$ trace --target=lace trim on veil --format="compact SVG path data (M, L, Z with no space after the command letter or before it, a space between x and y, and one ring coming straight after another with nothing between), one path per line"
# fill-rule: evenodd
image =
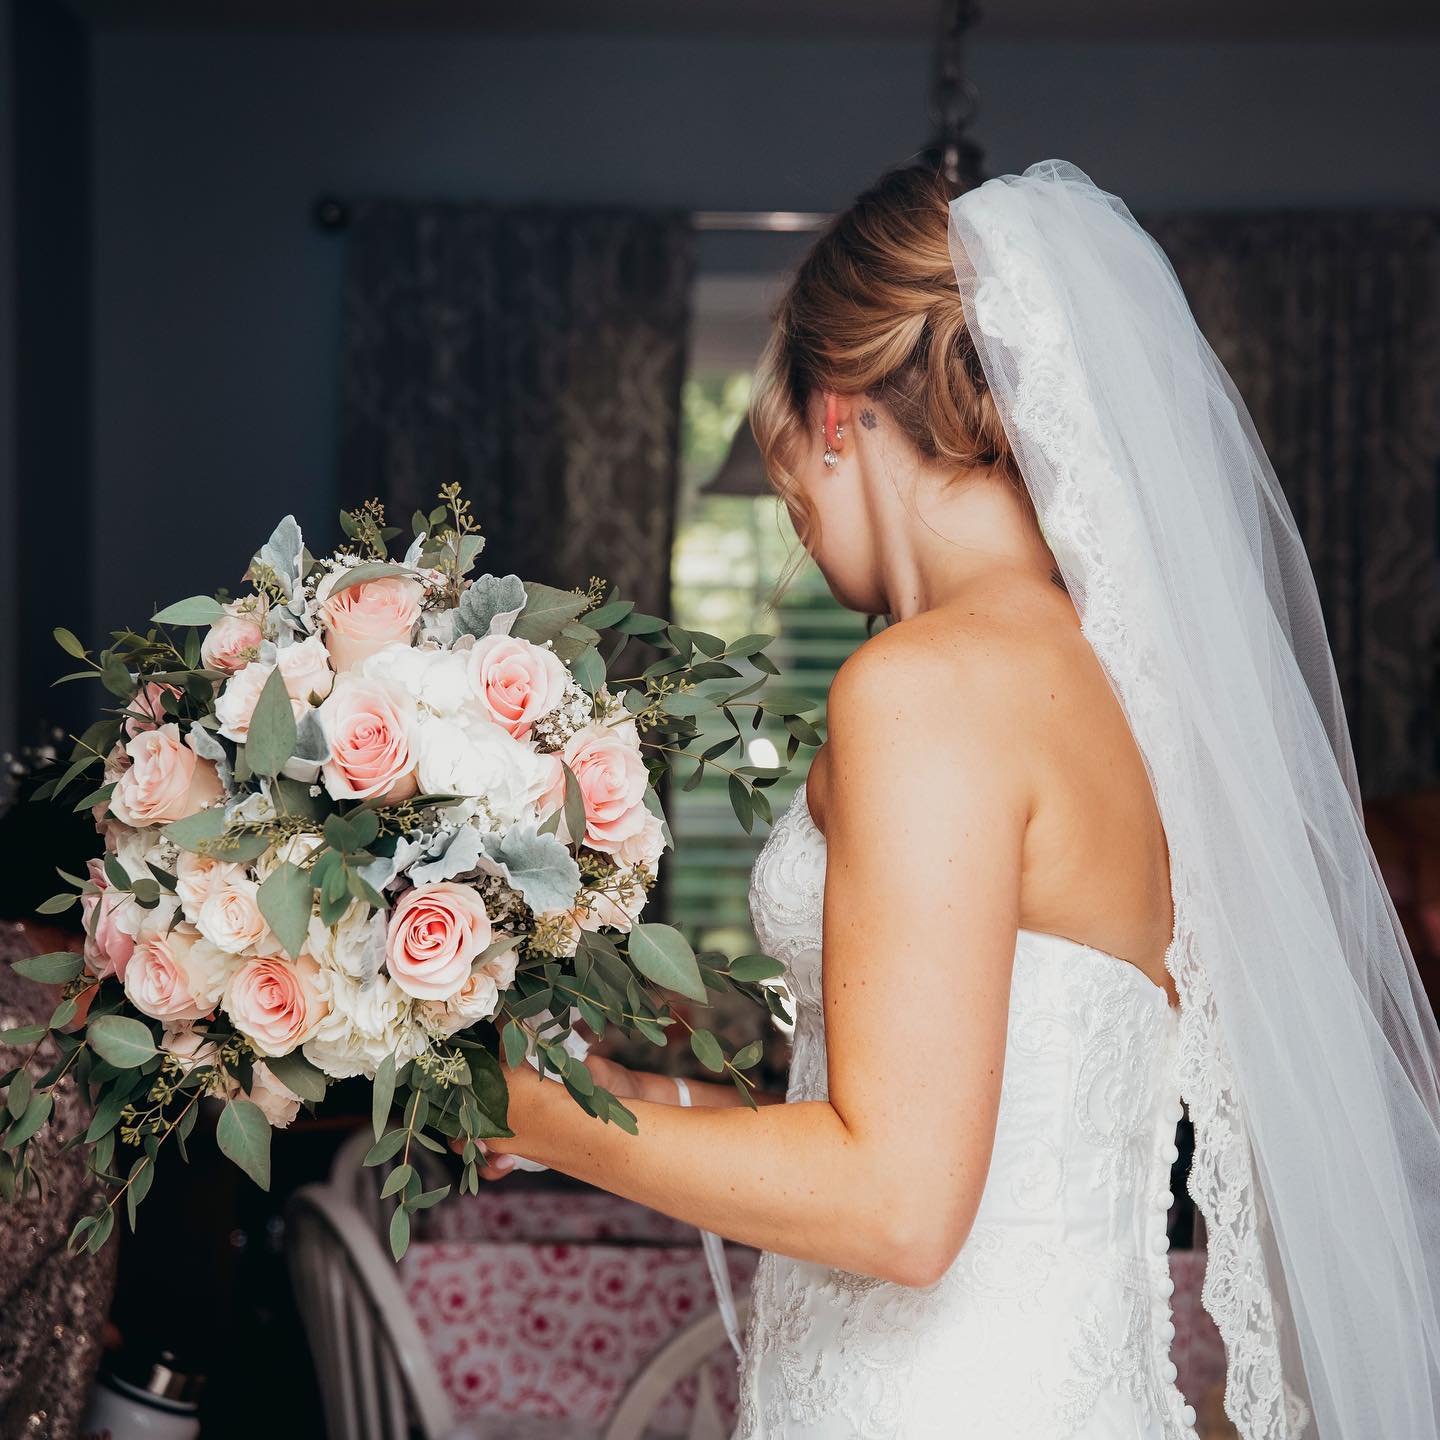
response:
M1169 961L1180 999L1180 1085L1196 1135L1188 1188L1207 1223L1208 1255L1202 1299L1224 1342L1227 1359L1225 1410L1244 1440L1297 1440L1309 1420L1308 1409L1284 1381L1276 1316L1262 1241L1263 1205L1257 1188L1242 1103L1222 1032L1201 944L1209 895L1192 877L1189 857L1198 853L1186 822L1190 810L1169 782L1181 769L1179 716L1163 682L1156 646L1125 597L1144 595L1148 581L1132 540L1136 528L1127 497L1099 431L1061 310L1019 231L1006 223L1004 189L997 194L972 191L965 199L968 214L986 230L989 274L974 293L974 316L985 335L999 339L1016 374L1013 414L1006 421L1054 470L1055 488L1038 517L1076 603L1084 633L1112 682L1147 766L1170 844L1175 930Z

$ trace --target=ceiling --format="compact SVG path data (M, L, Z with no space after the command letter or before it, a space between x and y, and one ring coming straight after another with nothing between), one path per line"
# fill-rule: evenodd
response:
M939 0L66 0L74 11L102 26L201 29L421 29L436 28L520 32L576 31L653 34L929 38L938 24ZM1120 0L989 0L975 34L986 40L1217 40L1386 39L1402 36L1440 36L1440 3L1432 0Z

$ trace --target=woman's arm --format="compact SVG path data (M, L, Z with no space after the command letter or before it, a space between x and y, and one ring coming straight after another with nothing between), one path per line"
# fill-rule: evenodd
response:
M825 897L824 997L829 1073L828 1101L749 1108L692 1108L635 1100L638 1136L597 1122L527 1066L510 1072L513 1139L489 1142L746 1244L907 1283L928 1284L947 1268L969 1232L988 1168L999 1096L1018 905L1022 843L1029 810L1023 719L1013 680L981 637L971 637L941 661L901 626L864 646L837 677L829 705L830 744L824 808L829 855Z

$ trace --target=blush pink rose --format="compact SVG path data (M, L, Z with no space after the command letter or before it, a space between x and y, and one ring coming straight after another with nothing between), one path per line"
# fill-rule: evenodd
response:
M408 644L421 613L422 586L416 581L398 575L364 582L346 588L324 600L319 610L326 643L335 671L350 670L372 654L393 644Z
M565 769L560 755L552 752L545 752L536 755L547 777L546 787L537 801L537 818L542 822L563 809L565 794Z
M241 669L254 658L264 638L260 623L252 614L228 614L209 628L201 647L201 661L206 668L232 673Z
M410 889L391 913L386 940L386 967L399 989L420 1000L448 1000L458 994L470 979L472 964L492 941L491 923L478 892L455 882L439 882Z
M326 788L335 799L367 799L382 797L394 803L417 792L415 741L417 722L415 701L406 692L385 682L344 673L337 678L333 691L317 710L329 748L329 757L321 767Z
M303 954L293 962L279 956L265 956L248 961L231 976L223 1003L227 1015L261 1055L282 1056L309 1039L328 1012L318 985L319 967L312 957Z
M211 1014L219 1001L233 965L228 956L201 938L192 927L182 925L166 931L141 932L125 971L123 985L127 996L143 1014L170 1024L201 1019Z
M112 893L102 860L91 858L88 863L88 879L98 887L98 893L83 895L81 903L85 936L84 952L87 970L99 980L114 976L123 981L125 969L134 949L135 939L120 927L117 921L117 911L126 904L128 896Z
M528 737L532 723L555 710L563 697L569 672L553 652L516 637L490 634L479 639L469 653L468 664L470 683L494 720L519 740Z
M117 781L109 803L110 814L123 823L136 828L172 823L218 801L224 793L213 763L198 756L188 738L182 738L177 724L170 723L139 734L124 747L131 763Z
M264 1063L257 1061L252 1068L252 1086L245 1096L258 1106L272 1127L282 1129L287 1128L299 1113L301 1098L282 1083Z
M649 776L635 744L603 724L592 724L575 733L562 752L565 763L575 775L584 801L586 828L584 843L593 849L612 853L643 830L648 812L643 802Z

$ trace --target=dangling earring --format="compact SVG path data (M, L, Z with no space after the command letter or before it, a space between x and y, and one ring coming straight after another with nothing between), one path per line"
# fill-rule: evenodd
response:
M823 457L823 462L828 469L834 470L838 464L838 456L829 439L825 426L822 424L822 437L825 447ZM836 435L837 440L841 438L841 431L837 426Z

